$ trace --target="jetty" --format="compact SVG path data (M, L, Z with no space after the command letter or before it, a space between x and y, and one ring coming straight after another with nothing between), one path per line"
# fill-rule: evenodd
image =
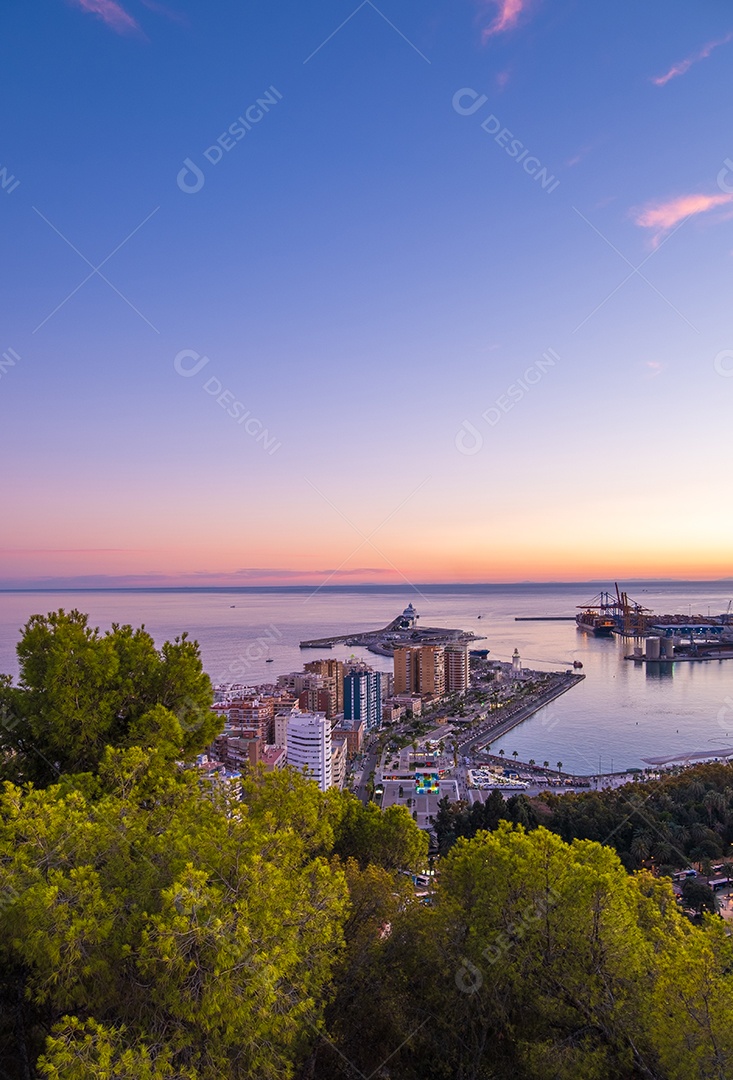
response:
M647 758L643 758L644 763L651 766L661 766L678 763L683 763L688 764L694 761L702 761L710 759L718 760L722 759L726 760L733 756L733 747L713 750L697 751L671 756L663 756Z
M362 646L379 655L391 657L397 647L456 644L469 644L483 638L471 632L450 628L416 626L419 615L410 603L405 610L385 627L373 631L354 632L315 639L300 641L300 649L329 649L340 644L351 646Z
M586 676L582 674L566 673L556 673L552 685L536 693L531 700L520 705L512 706L493 714L495 721L479 734L466 733L466 737L457 743L459 750L469 749L482 742L489 743L506 734L560 696L584 680Z
M526 616L524 617L515 617L515 621L569 621L573 622L576 621L576 616Z

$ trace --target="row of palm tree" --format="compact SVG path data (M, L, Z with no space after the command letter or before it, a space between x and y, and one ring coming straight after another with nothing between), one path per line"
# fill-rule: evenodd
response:
M557 761L557 767L558 771L562 776L562 761ZM537 764L534 758L530 758L528 764L533 767ZM548 760L543 761L543 768L549 768L550 764ZM503 748L499 750L499 756L503 758L505 755L505 751ZM512 754L516 761L518 757L518 750L513 750ZM486 753L490 750L490 746L488 743L485 748Z

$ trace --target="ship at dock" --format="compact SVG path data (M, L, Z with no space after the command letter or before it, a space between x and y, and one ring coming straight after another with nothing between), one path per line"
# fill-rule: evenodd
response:
M607 592L601 592L587 604L582 606L576 617L576 622L579 629L600 637L608 637L612 635L617 625L613 610L614 606L613 598Z
M609 615L605 614L597 608L590 606L581 610L576 617L576 621L578 628L594 635L606 637L611 636L615 628L615 620Z

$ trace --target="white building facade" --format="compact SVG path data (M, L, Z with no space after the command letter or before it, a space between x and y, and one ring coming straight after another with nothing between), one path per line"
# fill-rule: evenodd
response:
M300 771L304 771L317 782L320 789L325 792L332 786L332 759L331 724L323 713L293 712L287 722L287 764Z

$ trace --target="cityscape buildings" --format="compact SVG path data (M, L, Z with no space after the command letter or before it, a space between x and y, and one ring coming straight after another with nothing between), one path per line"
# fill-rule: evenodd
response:
M335 706L333 712L338 713L343 712L343 691L344 665L342 661L328 658L306 662L304 666L304 672L320 676L325 680L330 680L325 684L329 689L332 685L335 692Z

